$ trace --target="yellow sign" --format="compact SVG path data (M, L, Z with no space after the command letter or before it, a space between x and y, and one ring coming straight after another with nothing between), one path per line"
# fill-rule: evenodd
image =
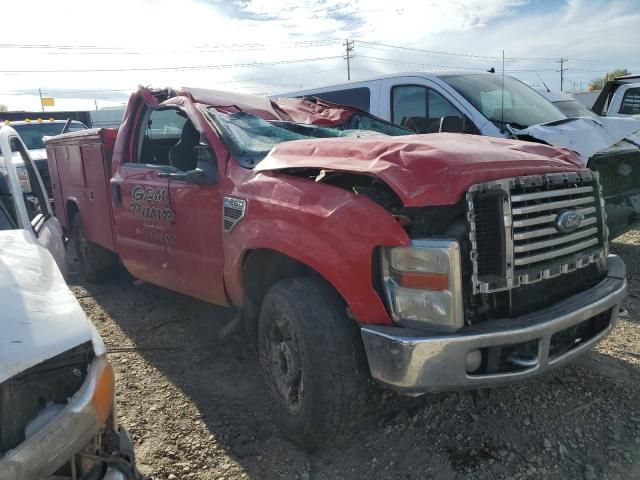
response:
M53 97L41 97L41 103L43 107L46 106L47 106L51 107L55 105L55 102Z

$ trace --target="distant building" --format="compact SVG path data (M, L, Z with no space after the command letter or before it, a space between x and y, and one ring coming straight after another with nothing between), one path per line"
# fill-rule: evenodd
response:
M115 107L107 107L96 110L90 111L91 123L92 128L118 128L121 124L125 109L125 108L121 106Z

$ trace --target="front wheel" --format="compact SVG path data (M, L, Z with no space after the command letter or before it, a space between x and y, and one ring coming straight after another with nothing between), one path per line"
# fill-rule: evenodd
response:
M340 296L323 280L315 277L301 277L281 281L271 287L265 295L259 319L259 353L266 379L275 400L278 423L286 437L303 447L312 449L347 438L356 428L364 410L369 376L363 347L358 327L346 314L346 306Z

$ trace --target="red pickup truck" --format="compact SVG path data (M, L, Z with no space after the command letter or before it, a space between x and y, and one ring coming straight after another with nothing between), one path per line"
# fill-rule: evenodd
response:
M572 152L544 145L461 134L406 135L406 131L359 110L314 99L272 99L196 89L156 90L141 88L131 96L120 130L102 129L71 133L48 140L47 151L57 212L63 225L71 232L86 279L95 281L110 271L118 258L134 277L208 302L236 307L243 315L250 338L256 342L268 384L276 401L275 414L286 436L302 445L316 448L352 431L366 401L369 378L405 394L491 387L525 379L563 364L598 343L614 326L627 286L623 262L609 253L602 197L597 174L582 168Z

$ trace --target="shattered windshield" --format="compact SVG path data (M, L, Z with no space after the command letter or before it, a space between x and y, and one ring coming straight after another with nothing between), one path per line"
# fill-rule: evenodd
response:
M454 75L440 75L441 79L450 85L501 130L508 124L515 129L524 129L532 125L566 119L565 115L539 93L513 77L497 75L480 74ZM502 87L504 80L504 90Z
M219 128L228 147L240 164L251 169L264 158L275 145L288 141L318 138L359 137L384 134L389 135L407 135L411 132L383 121L357 114L353 116L345 126L338 128L321 127L284 121L266 121L254 115L244 112L224 113L209 107L208 112L215 125Z
M584 116L599 116L593 112L583 105L576 100L562 100L560 101L553 102L554 105L568 117L572 118Z
M43 137L48 136L54 136L60 134L65 124L64 122L48 123L43 123L29 122L31 123L17 124L13 124L11 125L18 133L25 144L28 150L41 149L45 148ZM81 122L72 121L68 128L67 132L77 131L87 129Z

